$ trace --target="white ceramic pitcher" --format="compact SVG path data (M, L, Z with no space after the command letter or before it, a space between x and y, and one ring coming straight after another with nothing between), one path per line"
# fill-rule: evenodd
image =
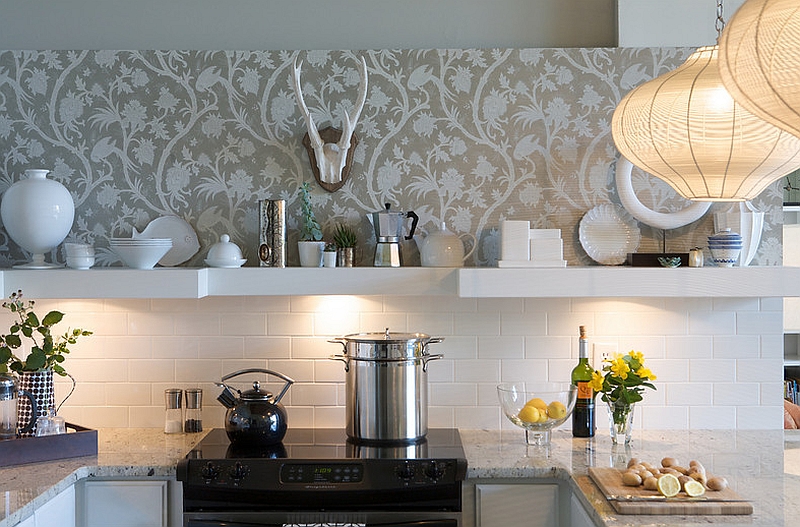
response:
M440 230L432 231L422 239L416 238L420 254L422 267L462 267L465 261L474 251L477 244L475 236L470 233L464 233L458 236L447 229L445 222L442 221ZM473 241L469 251L465 253L464 244L462 239L465 235Z

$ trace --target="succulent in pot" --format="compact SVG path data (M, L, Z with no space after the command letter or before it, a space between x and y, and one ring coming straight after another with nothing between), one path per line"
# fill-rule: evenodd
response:
M310 198L310 187L308 182L304 182L300 187L301 197L301 223L300 238L298 242L298 250L300 258L300 264L304 267L322 267L322 254L325 244L322 240L322 229L315 217Z
M338 224L334 232L333 238L337 248L337 265L341 267L351 267L354 265L355 253L355 248L357 244L357 235L354 229L344 224Z

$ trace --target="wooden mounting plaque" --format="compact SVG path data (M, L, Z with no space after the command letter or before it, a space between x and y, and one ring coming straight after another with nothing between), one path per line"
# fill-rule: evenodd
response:
M67 428L76 431L65 434L37 437L27 437L0 441L0 467L12 466L68 458L98 455L98 431L67 423Z
M719 501L685 501L664 499L663 501L624 501L608 500L616 511L621 514L656 515L746 515L754 513L752 503L746 501L731 489L727 488L721 491L708 491L704 496L711 500L715 499L724 500L742 500L729 502ZM620 470L613 468L601 468L589 467L589 475L606 497L613 496L659 496L659 492L646 490L642 487L623 486ZM686 496L682 492L679 496Z

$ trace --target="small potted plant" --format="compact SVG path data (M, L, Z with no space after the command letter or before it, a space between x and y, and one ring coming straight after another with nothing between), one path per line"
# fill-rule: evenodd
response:
M323 254L323 267L336 267L337 263L337 246L333 243L326 243L325 248Z
M310 187L308 182L304 182L300 187L301 197L301 225L300 238L298 242L298 248L301 266L308 267L322 267L322 254L325 244L322 240L322 229L315 216L310 199Z
M64 313L53 310L41 318L34 312L35 300L23 300L22 290L11 294L8 300L2 303L2 307L13 313L16 317L7 334L0 335L0 372L5 373L10 371L19 375L19 388L33 394L39 409L39 416L55 410L53 374L72 377L67 373L62 364L69 353L69 346L76 344L79 337L92 335L91 331L78 328L69 329L60 336L53 336L52 328L63 319ZM26 421L31 412L31 404L25 399L21 399L18 408L21 423ZM28 347L24 359L17 355ZM30 342L25 347L23 338ZM34 435L33 430L27 435ZM33 416L34 422L37 416Z
M337 248L337 265L340 267L354 267L355 249L357 242L357 236L355 231L350 227L344 224L337 224L333 238Z

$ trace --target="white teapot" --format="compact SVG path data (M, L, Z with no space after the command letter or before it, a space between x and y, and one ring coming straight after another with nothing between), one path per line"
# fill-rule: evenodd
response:
M468 232L458 236L447 229L446 224L442 221L440 230L431 232L421 239L416 238L420 254L422 267L462 267L465 261L474 251L477 244L474 236ZM473 242L469 251L465 254L464 245L462 239L463 235L469 237Z

